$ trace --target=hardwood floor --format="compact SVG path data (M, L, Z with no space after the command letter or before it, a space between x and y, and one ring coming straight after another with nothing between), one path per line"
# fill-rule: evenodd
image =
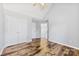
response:
M41 54L41 52L39 51L43 50L39 48L40 46L39 42L40 44L40 40L33 40L32 42L26 43L26 42L14 45L6 47L3 52L1 56L79 56L79 50L76 50L76 49L65 46L52 42L49 42L48 48L50 49L49 52L45 53L46 54Z

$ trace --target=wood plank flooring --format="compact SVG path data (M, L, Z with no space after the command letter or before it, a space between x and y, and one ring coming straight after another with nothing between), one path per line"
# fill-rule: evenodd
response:
M39 52L43 49L39 49L40 45L40 40L34 40L34 41L27 43L26 42L14 45L6 47L3 51L2 55L0 56L79 56L79 50L77 50L73 48L72 48L62 45L52 42L49 42L48 48L49 46L50 51L44 54L41 54L41 52Z

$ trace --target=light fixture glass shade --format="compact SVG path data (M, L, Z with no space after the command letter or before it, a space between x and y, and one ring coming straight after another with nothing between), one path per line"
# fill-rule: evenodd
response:
M47 8L47 4L45 3L33 3L33 6L43 9Z

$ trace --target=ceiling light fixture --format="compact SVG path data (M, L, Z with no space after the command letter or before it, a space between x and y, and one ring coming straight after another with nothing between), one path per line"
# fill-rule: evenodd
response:
M43 9L47 8L47 4L45 3L34 3L33 6L38 7L42 9Z

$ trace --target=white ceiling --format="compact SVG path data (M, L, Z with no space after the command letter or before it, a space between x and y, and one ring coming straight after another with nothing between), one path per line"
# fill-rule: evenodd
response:
M30 16L33 18L41 20L43 19L44 20L43 18L49 13L52 5L50 2L50 4L46 4L49 6L45 9L41 9L36 7L34 7L32 3L5 3L7 4L4 3L3 5L5 10L9 10L8 11L17 13Z

